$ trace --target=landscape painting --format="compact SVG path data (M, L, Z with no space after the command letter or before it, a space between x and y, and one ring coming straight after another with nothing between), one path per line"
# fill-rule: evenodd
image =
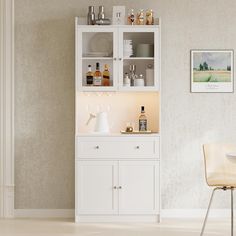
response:
M191 92L233 92L233 50L192 50L191 53Z

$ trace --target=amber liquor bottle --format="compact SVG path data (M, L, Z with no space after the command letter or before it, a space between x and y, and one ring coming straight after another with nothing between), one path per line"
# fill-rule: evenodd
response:
M110 86L110 73L108 69L108 65L106 63L104 67L103 76L102 85L105 86Z
M143 132L147 131L147 118L145 114L145 110L144 106L141 106L141 113L139 117L139 131Z
M100 70L100 65L97 61L96 66L96 71L94 72L93 83L94 86L101 86L102 84L102 74Z

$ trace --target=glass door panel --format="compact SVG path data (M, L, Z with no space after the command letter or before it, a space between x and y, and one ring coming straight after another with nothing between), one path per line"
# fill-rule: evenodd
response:
M110 29L106 28L102 29L100 28L88 29L89 30L83 29L81 33L81 42L79 42L81 49L80 54L77 58L77 63L79 63L80 71L79 78L80 86L81 90L86 91L111 91L115 90L117 86L116 77L117 69L113 59L116 54L117 56L117 50L115 46L116 40L115 36L116 32L114 29ZM88 67L90 64L93 76L93 79L87 79L86 75L88 71ZM99 66L99 70L101 74L96 74L96 67L97 63ZM103 73L106 67L110 73Z
M122 58L122 65L120 65L120 89L124 90L145 91L153 90L157 90L157 75L154 71L158 70L156 61L158 60L157 53L156 40L155 42L156 35L155 28L151 29L144 29L132 27L131 28L122 30L120 38L120 48L119 53ZM130 80L130 86L129 84L129 80L123 78L127 77L127 73ZM132 74L131 68L134 70Z

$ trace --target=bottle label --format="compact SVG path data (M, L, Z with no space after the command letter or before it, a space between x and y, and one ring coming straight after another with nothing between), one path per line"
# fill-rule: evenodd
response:
M100 76L96 77L94 77L93 80L93 85L97 86L101 86L102 84L102 77Z
M92 85L93 83L93 76L87 76L86 79L87 85Z
M139 120L139 131L147 131L147 120L145 119L141 119L143 120Z

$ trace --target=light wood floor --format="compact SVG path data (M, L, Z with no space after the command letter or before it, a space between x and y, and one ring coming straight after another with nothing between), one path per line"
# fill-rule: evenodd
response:
M139 223L135 224L131 223L127 224L119 224L115 223L105 224L106 223L98 224L76 224L70 219L4 219L0 221L0 236L30 236L28 235L36 236L69 236L73 235L86 236L195 236L199 235L202 222L202 220L191 220L187 219L169 220L163 220L163 222L159 224L143 224ZM230 235L230 224L229 219L220 220L210 219L206 229L205 236L225 236Z

